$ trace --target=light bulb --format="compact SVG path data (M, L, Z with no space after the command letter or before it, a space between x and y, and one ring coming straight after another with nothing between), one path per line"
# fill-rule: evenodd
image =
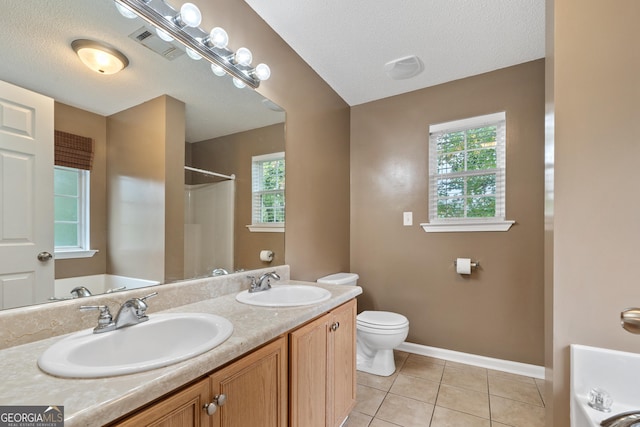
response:
M269 79L270 75L270 70L269 66L263 63L261 63L256 66L255 71L255 75L259 80L263 81Z
M252 54L250 50L246 48L242 47L236 51L235 56L235 63L241 65L246 66L250 65L250 64L252 60Z
M194 50L188 47L186 47L186 52L189 57L194 60L199 60L203 57Z
M186 3L181 6L180 12L180 19L184 25L191 27L197 27L201 24L202 17L201 13L197 6L192 3Z
M135 13L128 7L116 2L115 4L116 8L121 15L126 18L130 19L134 19L138 17L139 16Z
M233 79L233 83L237 88L241 89L246 87L246 84L241 80L235 77Z
M168 33L163 30L156 28L156 32L158 36L159 37L163 40L167 42L170 42L174 40Z
M213 45L217 48L223 49L227 47L229 40L228 34L224 29L219 27L216 27L211 30L210 35L210 40Z
M213 73L217 76L224 76L226 73L224 69L218 65L214 64L211 64L211 69Z

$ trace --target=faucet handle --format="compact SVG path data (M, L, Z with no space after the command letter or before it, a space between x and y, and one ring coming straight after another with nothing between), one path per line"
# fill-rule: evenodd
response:
M154 292L152 293L140 298L139 299L144 302L145 301L148 299L152 298L158 295L158 292Z
M114 322L108 306L104 305L100 305L88 306L83 305L78 308L82 311L99 309L100 311L98 321L98 325L94 329L94 333L98 333L105 332L115 329L115 324Z
M143 297L138 298L134 298L125 302L125 304L129 303L133 308L138 319L142 319L147 320L146 311L148 308L148 303L147 305L146 300L158 295L158 292L154 292L150 294Z

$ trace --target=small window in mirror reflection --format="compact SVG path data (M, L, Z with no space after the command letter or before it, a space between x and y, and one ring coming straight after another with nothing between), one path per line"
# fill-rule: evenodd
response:
M86 170L59 166L54 166L54 239L56 252L61 251L81 251L89 249L89 181L90 172Z
M260 226L284 228L285 218L285 156L284 152L280 152L257 156L252 156L252 226Z

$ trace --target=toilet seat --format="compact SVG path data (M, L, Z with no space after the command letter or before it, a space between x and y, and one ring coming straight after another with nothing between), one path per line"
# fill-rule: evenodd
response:
M357 325L368 329L381 330L395 330L408 327L409 323L408 319L404 316L397 313L382 311L364 311L357 316L356 321Z

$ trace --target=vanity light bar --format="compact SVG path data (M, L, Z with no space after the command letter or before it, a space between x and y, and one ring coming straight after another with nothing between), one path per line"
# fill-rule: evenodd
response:
M256 70L248 65L244 65L233 62L234 52L228 49L205 45L202 41L209 37L209 33L198 27L181 27L173 19L178 12L165 3L161 1L166 11L158 10L151 5L155 0L113 0L118 3L130 9L143 19L155 27L165 32L188 48L194 51L211 63L220 67L227 73L249 86L255 89L259 87L260 81L256 76Z

